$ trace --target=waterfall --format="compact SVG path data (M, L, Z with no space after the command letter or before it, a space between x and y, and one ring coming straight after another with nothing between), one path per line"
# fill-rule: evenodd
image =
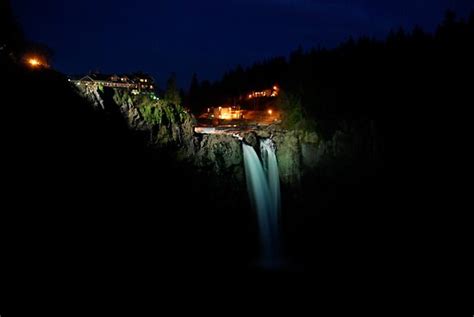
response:
M264 169L266 173L269 186L270 194L273 206L273 210L275 210L275 221L278 221L280 209L281 202L280 193L280 185L279 172L278 165L275 153L275 146L271 139L266 139L260 142L260 147L261 155Z
M243 144L244 161L247 184L250 199L257 213L261 246L261 263L265 266L277 266L280 260L279 221L280 197L280 188L278 166L275 154L274 143L269 139L260 142L260 148L262 160L261 162L253 147L244 143Z

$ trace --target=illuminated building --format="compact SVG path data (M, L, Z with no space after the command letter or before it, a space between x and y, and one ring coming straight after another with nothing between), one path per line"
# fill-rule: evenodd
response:
M70 79L69 81L77 85L84 86L91 86L100 85L106 87L128 89L132 90L132 94L133 93L137 94L143 92L154 92L154 81L152 77L148 75L144 74L120 75L105 75L95 73L78 78L80 79Z
M254 91L248 94L247 99L261 98L268 97L277 97L279 94L279 90L280 90L276 85L271 88L272 89L268 89L261 91Z
M230 120L241 119L242 117L242 111L240 107L224 106L219 106L221 107L212 108L208 108L207 111L207 116L211 118L215 118L225 120Z

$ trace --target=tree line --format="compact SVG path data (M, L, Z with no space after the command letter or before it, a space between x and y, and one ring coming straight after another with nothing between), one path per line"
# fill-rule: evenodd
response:
M444 103L443 109L457 106L453 99L468 91L463 75L472 76L474 49L474 11L465 20L457 18L454 12L447 10L444 19L433 34L428 33L417 27L410 31L401 28L390 32L384 40L365 37L357 39L350 38L333 49L315 48L305 51L300 47L292 52L288 58L276 57L255 64L246 68L239 66L225 73L221 79L212 83L206 80L200 82L195 73L184 102L195 112L201 111L207 107L222 104L249 91L267 88L277 83L285 93L284 98L300 101L305 116L316 120L322 132L329 133L350 121L366 118L380 122L387 127L399 120L416 117L425 113L432 113Z

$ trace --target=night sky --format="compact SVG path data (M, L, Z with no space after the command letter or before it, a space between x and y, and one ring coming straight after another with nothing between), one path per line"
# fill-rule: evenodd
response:
M216 80L227 70L239 64L246 66L271 56L285 56L299 45L308 48L316 46L332 47L351 36L367 35L383 38L389 30L401 26L411 29L416 24L431 32L441 20L447 8L452 8L461 16L466 16L470 9L474 9L474 0L398 0L390 1L368 0L171 0L164 1L148 0L82 0L78 1L54 0L12 0L13 8L27 35L31 40L45 43L55 51L53 63L58 70L68 74L79 74L94 70L111 73L142 71L152 74L160 84L164 83L172 71L177 73L179 83L186 89L194 71L202 79Z

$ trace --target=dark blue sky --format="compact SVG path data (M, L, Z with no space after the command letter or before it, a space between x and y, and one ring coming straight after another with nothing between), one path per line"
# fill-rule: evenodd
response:
M389 30L401 26L412 28L416 23L430 32L440 22L447 8L452 8L465 17L469 10L474 8L474 0L396 0L390 1L362 0L139 0L12 0L14 11L29 38L49 45L55 52L54 67L68 74L85 73L92 69L110 73L119 72L145 71L153 75L159 83L164 83L172 71L177 73L179 83L186 88L194 71L202 79L217 79L227 70L239 64L245 66L268 57L286 55L299 45L308 48L315 46L333 47L351 35L357 37L361 35L384 37Z

